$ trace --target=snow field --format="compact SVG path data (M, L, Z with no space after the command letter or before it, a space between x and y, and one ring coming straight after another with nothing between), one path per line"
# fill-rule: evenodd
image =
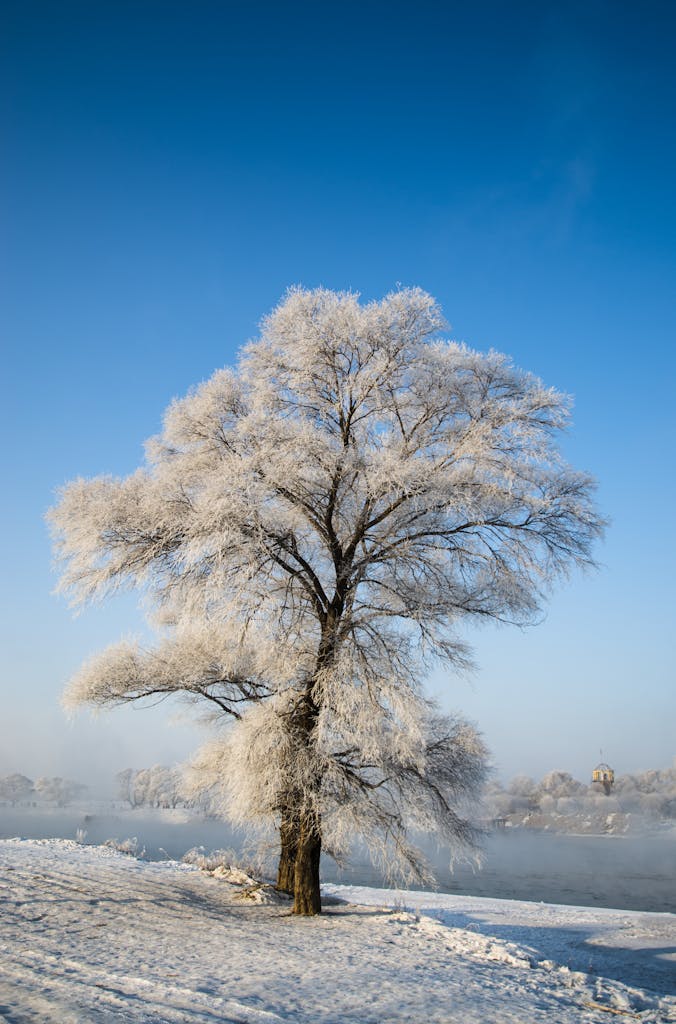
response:
M283 903L242 900L242 888L177 862L144 863L103 847L85 847L65 840L4 840L0 842L0 1020L5 1024L101 1024L159 1024L225 1022L255 1024L291 1021L303 1024L473 1024L477 1022L588 1024L613 1020L676 1021L676 915L600 910L342 886L325 886L325 894L350 901L330 904L320 918L296 919Z

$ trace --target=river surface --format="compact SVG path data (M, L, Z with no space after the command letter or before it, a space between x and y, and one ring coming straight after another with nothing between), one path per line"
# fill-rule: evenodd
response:
M425 850L435 869L440 891L457 894L577 905L676 913L676 831L624 836L579 836L506 830L486 836L483 866L478 870L466 865L457 865L451 873L444 855L429 847ZM189 849L201 845L207 850L227 848L240 853L244 840L224 823L193 817L184 812L67 808L55 811L38 808L0 806L0 839L10 837L75 839L79 829L80 840L97 845L109 839L125 840L134 837L148 859L179 858ZM375 886L384 886L383 876L368 863L367 857L357 855L350 867L341 870L326 856L321 863L323 880Z

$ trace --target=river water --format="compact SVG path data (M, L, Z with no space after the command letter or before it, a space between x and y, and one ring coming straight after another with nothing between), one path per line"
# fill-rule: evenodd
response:
M467 865L457 865L452 873L443 854L429 847L425 850L435 869L440 891L458 894L577 905L676 913L676 830L625 836L578 836L505 830L485 837L483 866L478 871ZM221 822L200 819L183 812L69 808L57 811L23 807L0 807L0 838L19 836L30 838L76 838L79 829L83 842L99 844L111 839L124 840L134 836L149 859L179 858L190 848L201 845L207 850L223 848L241 851L243 839ZM381 875L368 863L367 857L357 855L350 867L341 870L327 857L322 858L322 878L327 881L378 886L385 884Z

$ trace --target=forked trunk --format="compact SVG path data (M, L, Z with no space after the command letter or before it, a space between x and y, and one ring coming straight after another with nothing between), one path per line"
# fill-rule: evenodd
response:
M320 886L319 872L321 849L321 833L319 816L314 811L308 811L302 816L298 840L295 863L294 886L294 902L293 913L301 915L315 915L321 913Z
M290 895L294 896L295 876L295 866L298 846L299 826L297 817L286 811L282 813L280 828L280 854L277 877L277 889Z

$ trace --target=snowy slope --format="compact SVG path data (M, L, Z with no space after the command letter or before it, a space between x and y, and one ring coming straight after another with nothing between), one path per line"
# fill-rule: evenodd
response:
M370 905L382 904L384 895L389 896L389 902L442 923L446 928L461 929L492 939L497 937L503 942L519 944L534 962L553 961L572 970L619 981L676 997L676 915L545 904L420 892L384 893L376 889L351 886L325 886L324 890L351 902Z
M63 840L0 840L0 1020L12 1024L115 1022L208 1022L330 1024L541 1022L675 1021L676 916L553 906L459 897L326 886L327 892L356 902L332 904L319 919L293 919L285 905L242 902L239 888L183 864L140 862L100 847L85 847Z

